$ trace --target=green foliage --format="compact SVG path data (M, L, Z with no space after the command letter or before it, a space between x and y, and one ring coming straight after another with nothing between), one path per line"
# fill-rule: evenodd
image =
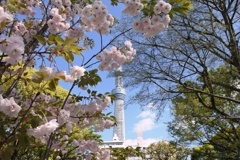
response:
M20 2L22 1L14 0L8 0L6 4L5 5L6 7L9 11L14 13L15 12L19 9L19 10L22 9L26 9L26 7L25 3Z
M193 152L191 156L191 157L193 160L202 159L207 160L211 160L215 158L218 158L218 153L214 150L214 146L207 144L205 144L202 146L197 147L197 146L193 148Z
M141 152L141 147L138 147L134 148L130 146L123 148L114 148L110 146L110 149L111 153L110 151L111 156L111 160L123 160L127 159L127 158L132 156L143 157L144 155L142 151Z
M77 41L74 39L67 38L64 40L61 36L57 35L50 34L47 36L48 38L47 42L49 46L49 50L53 50L56 56L62 56L68 63L72 64L74 60L74 54L80 56L81 53L83 49L76 44ZM40 44L45 44L46 42L44 41L43 43L43 38L45 41L45 38L43 37L40 38L42 39L38 38L42 43Z
M96 86L98 83L102 81L100 76L97 74L98 70L99 69L93 69L95 70L85 71L85 72L84 76L81 77L79 82L78 85L79 87L83 87L88 85L92 86Z
M48 75L44 72L40 72L37 70L33 68L27 68L23 73L21 78L16 87L18 88L19 93L21 93L24 97L28 97L33 95L39 92L43 92L45 94L58 97L61 99L65 99L63 98L66 97L68 93L68 91L64 89L60 86L58 84L58 80L60 79L65 80L65 77L55 76L53 79L46 81L43 79ZM14 80L14 78L17 78L17 75L13 76L7 75L6 76L4 75L1 80L1 84L2 82L4 84L5 92L11 86ZM21 69L22 65L20 65L12 68L14 72L20 69ZM33 74L34 75L38 76L36 78L32 78Z
M111 0L111 5L116 6L118 5L118 0Z
M186 147L181 145L177 145L176 143L170 141L170 142L163 140L158 142L150 144L146 149L146 155L150 156L152 159L157 160L169 159L170 158L172 160L183 160L187 158L190 153L190 149L186 148Z
M193 6L190 0L170 0L169 2L172 6L172 8L169 14L170 16L170 18L172 18L178 13L183 14L187 14L192 7L193 9ZM143 15L146 16L153 16L154 14L154 8L158 1L156 0L141 0L141 2L144 6L144 8L142 10Z
M42 44L44 47L46 45L46 41L44 37L41 35L34 35L33 37L38 40L38 42Z
M169 14L171 19L172 18L173 18L175 14L179 13L182 14L186 14L190 11L189 10L193 8L193 5L190 0L170 0L169 2L172 6L172 8Z
M177 97L172 101L174 106L173 109L174 120L169 124L169 131L174 135L178 142L189 143L198 141L202 146L194 148L192 156L196 159L200 157L206 159L220 158L231 159L238 157L238 153L240 141L239 136L240 135L239 128L239 124L231 121L221 114L223 112L230 115L239 113L239 110L236 104L224 99L214 98L215 105L212 107L212 101L211 96L205 94L201 94L186 92L187 90L182 87L178 87L180 91L185 93ZM215 94L229 96L235 95L234 96L235 99L239 99L239 93L231 89L238 85L238 80L234 79L232 75L229 71L227 66L222 66L215 69L211 69L209 72L209 79L211 79L214 87ZM203 87L196 84L202 84L205 80L203 77L198 77L197 82L195 83L191 82L187 82L188 85L194 86L199 88ZM205 92L209 92L208 87L203 88ZM225 88L221 86L229 86Z

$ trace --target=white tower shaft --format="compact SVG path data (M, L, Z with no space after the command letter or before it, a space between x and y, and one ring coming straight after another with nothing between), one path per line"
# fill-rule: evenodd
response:
M116 85L115 89L112 90L112 94L114 94L116 98L115 100L114 111L114 116L116 117L117 121L117 126L114 127L113 132L113 137L116 137L117 135L118 140L124 142L125 140L125 129L124 112L124 105L125 93L125 89L123 88L122 77L122 73L121 66L116 72L116 78L115 85Z

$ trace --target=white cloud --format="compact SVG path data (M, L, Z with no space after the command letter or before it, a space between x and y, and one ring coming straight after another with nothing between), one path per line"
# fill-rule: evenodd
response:
M147 139L143 139L143 147L147 147L148 146L152 143L160 141L159 139L149 138ZM125 146L137 146L138 142L137 144L137 139L126 139L124 143Z
M139 122L134 125L134 131L137 132L140 127L142 130L142 132L151 130L157 127L157 126L154 121L154 119L150 118L145 118L139 121Z
M145 118L149 117L154 118L156 117L156 114L149 110L144 110L146 111L142 111L137 117L140 118Z
M149 103L146 107L151 109L155 109L156 107L154 103Z
M134 126L134 130L136 133L139 129L140 127L142 131L142 132L151 130L157 127L157 124L155 122L156 114L153 112L149 110L144 110L146 111L143 111L136 117L140 119L139 122L137 122Z

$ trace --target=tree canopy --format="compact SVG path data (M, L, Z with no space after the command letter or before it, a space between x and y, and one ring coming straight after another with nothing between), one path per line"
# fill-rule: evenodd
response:
M143 106L151 103L155 104L156 110L160 116L165 106L172 107L174 119L170 126L169 130L177 141L187 144L194 142L199 145L209 145L214 147L214 151L221 157L232 159L239 158L239 123L240 121L239 108L240 101L239 96L239 77L240 65L239 67L240 50L239 37L240 39L239 21L240 15L239 11L240 1L236 0L224 0L220 1L208 0L198 0L193 2L193 7L187 15L179 15L172 19L169 29L151 38L145 39L138 33L132 31L124 36L131 40L138 51L133 63L126 65L124 69L126 82L126 86L130 88L138 88L138 93L131 98L131 102L136 102ZM130 23L127 18L125 23ZM127 28L122 27L123 30Z

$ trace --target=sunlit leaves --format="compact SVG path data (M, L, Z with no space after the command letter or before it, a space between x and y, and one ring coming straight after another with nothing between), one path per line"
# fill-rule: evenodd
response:
M54 38L55 40L55 36L53 34L49 34L48 37L48 44L50 45L55 43Z
M22 9L26 9L26 7L25 3L20 2L22 1L16 0L8 0L5 5L7 9L11 12L16 12L18 10Z
M55 91L57 86L58 86L58 80L56 79L51 79L48 85L49 85L49 89L53 91Z
M42 44L44 47L46 45L46 41L44 37L41 35L34 35L33 37L38 40L38 42Z
M187 14L192 7L193 9L193 6L190 0L170 0L169 2L172 6L172 8L169 14L171 18L173 18L175 14L179 13L182 14Z
M141 152L141 147L138 147L134 148L130 146L123 148L113 148L110 146L111 153L112 157L111 160L123 160L127 159L127 157L135 156L139 157L143 157L144 155L142 151Z
M111 5L116 6L118 5L118 0L111 0Z
M47 42L49 46L50 51L51 50L54 50L56 56L62 56L68 63L72 64L74 60L74 54L78 55L78 57L81 53L83 49L79 46L77 44L75 39L66 38L65 41L61 36L57 35L50 34L49 33Z
M83 75L80 79L80 82L78 84L79 87L83 87L88 85L92 86L96 86L98 83L102 81L101 77L97 74L98 70L96 69L92 70L88 71L90 72L85 72L84 77Z

